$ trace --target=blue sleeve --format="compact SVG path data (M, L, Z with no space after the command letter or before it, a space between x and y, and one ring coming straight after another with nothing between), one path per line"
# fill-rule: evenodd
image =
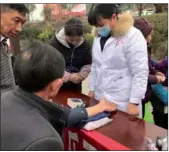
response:
M71 109L69 114L68 119L67 127L80 127L82 124L81 125L82 121L83 120L84 120L88 119L88 115L86 109L83 107L76 107L78 108Z
M88 115L86 110L85 107L81 106L83 107L79 107L71 109L69 107L57 104L57 103L52 102L49 104L52 104L57 109L60 114L60 118L59 120L64 123L64 126L67 127L81 127L83 125L83 121L87 119L88 119Z
M152 85L152 89L154 93L160 100L162 102L166 105L168 105L168 91L166 90L162 84L154 84L156 85Z

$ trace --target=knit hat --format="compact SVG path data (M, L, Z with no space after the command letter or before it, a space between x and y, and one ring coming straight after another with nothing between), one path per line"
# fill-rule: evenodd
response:
M134 22L134 27L135 27L141 31L145 38L150 34L153 28L152 24L147 21L143 18L136 18Z

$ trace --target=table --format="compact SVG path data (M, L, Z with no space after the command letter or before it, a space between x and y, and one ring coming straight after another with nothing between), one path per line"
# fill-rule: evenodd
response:
M82 129L68 128L65 129L64 134L64 142L65 150L145 150L144 139L144 137L147 137L151 139L155 142L157 136L166 136L168 135L167 130L146 122L143 120L130 115L126 113L120 111L116 111L111 116L113 120L110 124L104 126L96 130L92 131L86 131ZM80 98L84 100L87 106L90 106L95 104L96 103L87 96L73 91L60 91L57 96L57 97L53 100L59 104L67 105L67 98Z

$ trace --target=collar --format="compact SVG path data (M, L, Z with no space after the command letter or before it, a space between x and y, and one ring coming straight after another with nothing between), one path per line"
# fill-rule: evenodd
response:
M70 47L67 41L66 40L65 33L65 29L63 28L60 29L55 32L56 39L63 45L68 48L70 48ZM76 48L83 44L84 40L85 40L83 36L83 38L81 40L75 47Z
M7 37L6 39L3 35L0 35L0 42L7 41Z
M48 119L49 121L54 120L58 120L58 118L62 116L64 112L64 110L59 107L59 105L53 102L46 101L41 98L33 93L27 92L22 89L21 88L17 86L15 90L15 93L24 100L22 101L25 102L34 108L36 108L42 113L44 117Z

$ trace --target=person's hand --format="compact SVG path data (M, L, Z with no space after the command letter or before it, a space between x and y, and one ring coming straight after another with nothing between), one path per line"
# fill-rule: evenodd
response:
M95 94L94 91L89 91L88 95L90 98L94 98Z
M81 76L77 73L74 73L70 75L69 80L70 81L76 84L78 84L83 80Z
M163 83L166 79L165 75L161 72L157 72L156 74L157 80L158 78L158 83Z
M86 109L88 116L89 117L90 117L103 112L105 111L110 112L115 111L117 109L117 105L111 102L108 102L103 99L99 101L99 103L91 107L86 108Z
M162 73L162 72L157 72L156 75L166 76Z
M107 102L105 99L101 99L99 103L98 104L103 111L111 112L117 110L117 105L116 104L111 102Z
M129 102L127 110L128 114L136 116L139 116L139 109L137 105L130 103Z
M159 74L156 74L157 80L158 78L158 83L163 83L164 82L166 78L163 73Z

